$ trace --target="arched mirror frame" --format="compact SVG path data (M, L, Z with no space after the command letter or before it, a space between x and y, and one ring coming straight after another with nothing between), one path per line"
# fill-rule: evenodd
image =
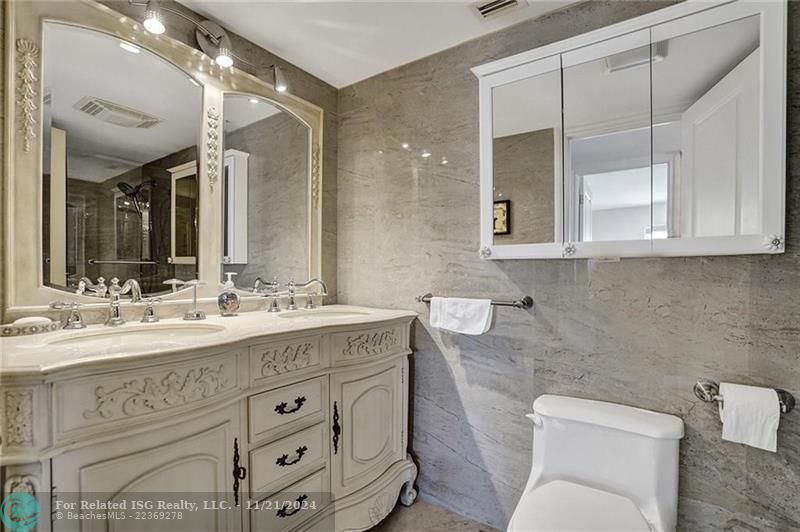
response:
M323 109L291 94L277 92L271 84L235 68L222 69L207 55L166 35L153 35L146 32L141 23L91 0L81 0L77 2L6 2L5 103L4 205L5 239L4 253L6 313L11 317L42 311L53 300L98 303L96 299L43 285L42 237L42 36L44 22L62 23L101 32L132 42L170 62L200 83L203 89L202 126L198 136L200 226L209 237L200 239L198 246L198 279L206 284L198 289L198 297L216 298L221 277L222 229L221 173L223 166L223 98L225 93L246 94L261 98L298 119L310 128L308 192L309 196L309 277L320 277L322 269L321 242ZM163 296L165 304L182 304L190 298L189 288Z

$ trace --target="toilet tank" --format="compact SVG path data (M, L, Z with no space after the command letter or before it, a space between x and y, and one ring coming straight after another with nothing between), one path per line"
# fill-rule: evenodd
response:
M628 497L634 502L648 521L661 525L658 529L674 529L677 516L679 441L684 435L682 420L675 416L617 404L555 395L542 395L534 401L534 432L532 481L536 486L557 479L568 480Z

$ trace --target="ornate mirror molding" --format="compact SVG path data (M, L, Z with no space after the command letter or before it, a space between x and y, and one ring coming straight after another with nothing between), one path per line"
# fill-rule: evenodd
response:
M127 42L156 55L180 69L202 86L202 121L197 142L199 232L202 236L197 243L197 277L205 285L198 290L201 298L215 298L220 285L223 249L223 233L222 229L224 152L223 141L223 95L241 94L264 100L307 126L309 133L307 160L308 178L308 277L321 277L322 142L323 112L321 108L288 93L276 91L272 84L235 68L222 68L203 52L164 35L153 35L146 32L141 23L90 0L79 0L72 2L10 2L6 4L6 88L5 167L4 178L6 194L4 199L5 243L3 258L5 269L6 312L10 318L41 311L53 300L98 303L98 299L49 287L44 284L42 181L43 155L43 29L45 23L58 23L96 31ZM191 297L187 290L164 295L165 304L185 301Z

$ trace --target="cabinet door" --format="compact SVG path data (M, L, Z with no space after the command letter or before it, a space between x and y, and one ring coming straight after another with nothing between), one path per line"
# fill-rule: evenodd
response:
M387 364L337 373L331 376L332 420L333 425L331 454L332 458L332 491L337 498L354 492L377 478L396 461L404 457L403 436L406 420L404 367L405 357Z
M54 513L54 530L110 531L147 530L237 531L242 529L241 511L234 502L232 466L237 445L240 465L247 455L241 433L240 406L234 405L203 418L69 452L53 459L53 477L57 499L54 509L63 513ZM125 512L115 511L100 518L68 519L69 504L75 501L96 501L126 504ZM151 508L142 508L140 513L134 506L136 501L150 501ZM240 502L244 505L242 492L246 492L246 483L243 479L239 481ZM90 512L80 510L85 513L104 514L104 510ZM193 512L191 502L198 505Z

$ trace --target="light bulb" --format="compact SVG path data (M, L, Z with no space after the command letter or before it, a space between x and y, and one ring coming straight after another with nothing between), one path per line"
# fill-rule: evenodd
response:
M233 61L230 50L227 47L221 46L218 51L215 61L217 65L223 68L227 68L233 66Z
M151 0L149 1L145 10L145 19L143 23L145 29L149 32L153 34L159 35L164 33L166 29L164 24L162 15L156 0Z
M280 68L276 65L277 66L273 66L274 85L275 91L282 93L288 91L288 85L286 80Z

